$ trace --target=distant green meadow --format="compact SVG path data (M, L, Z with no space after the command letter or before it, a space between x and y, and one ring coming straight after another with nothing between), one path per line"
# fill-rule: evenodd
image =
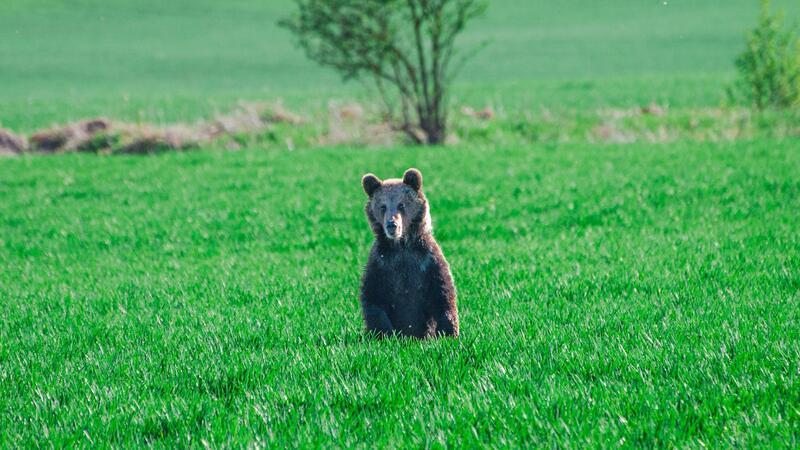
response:
M293 44L292 37L275 23L291 12L291 1L125 0L5 0L0 8L0 53L4 62L0 74L0 126L26 132L55 123L103 114L118 119L158 122L189 121L223 111L240 100L283 100L290 106L303 110L325 109L328 99L371 98L357 82L343 85L333 71L315 66ZM523 0L492 0L488 15L471 26L460 42L465 49L489 43L463 70L452 97L453 102L507 109L626 107L654 102L675 107L717 106L725 100L724 85L733 79L733 59L743 46L745 31L756 23L757 0L692 1L616 0L612 2L573 0L554 2ZM789 0L774 0L775 5L787 9L789 20L800 20L800 3Z
M800 439L800 141L792 131L753 133L726 141L708 119L725 100L725 85L735 78L732 63L758 8L753 1L497 1L461 41L466 46L493 39L458 78L453 103L508 112L509 120L470 124L457 144L436 148L332 146L312 149L301 139L293 150L250 139L238 152L212 148L139 157L73 154L0 158L0 447L260 447L427 448L456 447L798 448ZM289 1L82 1L6 0L0 10L0 126L22 132L97 115L123 120L164 123L202 119L242 101L282 101L299 112L326 111L329 100L373 101L369 92L307 62L275 20L290 12ZM366 172L397 178L410 166L422 169L436 236L450 262L458 291L462 336L456 340L369 339L363 335L358 300L359 279L371 242L359 178ZM668 143L594 143L560 139L562 122L524 122L524 117L561 111L568 119L608 108L634 108L653 103L678 112L660 119L700 124L706 143L681 133ZM764 131L797 120L791 113L748 118ZM621 125L656 132L658 118L644 115L619 119ZM592 133L576 118L567 133L579 137ZM791 19L800 17L800 3L783 1Z

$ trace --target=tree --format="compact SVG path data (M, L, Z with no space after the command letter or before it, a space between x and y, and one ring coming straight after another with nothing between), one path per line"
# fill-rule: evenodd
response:
M447 126L447 100L448 88L454 76L470 54L456 50L456 39L470 20L482 14L487 6L486 0L295 0L297 7L296 14L280 23L292 32L309 58L340 73L344 80L368 80L373 81L386 105L393 124L417 143L439 144L445 141Z

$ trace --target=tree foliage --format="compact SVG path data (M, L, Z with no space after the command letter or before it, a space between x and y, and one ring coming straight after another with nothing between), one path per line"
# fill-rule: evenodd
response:
M312 60L335 69L346 79L370 80L374 82L387 106L394 123L417 143L439 144L445 140L447 125L447 93L453 77L469 53L460 52L456 47L456 40L469 21L483 13L487 5L486 0L295 0L297 7L296 14L280 23L291 30L306 53Z

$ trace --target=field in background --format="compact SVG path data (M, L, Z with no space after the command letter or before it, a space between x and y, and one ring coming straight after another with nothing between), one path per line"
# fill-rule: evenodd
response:
M241 143L242 151L204 150L139 157L76 154L0 158L0 446L268 446L419 447L487 445L521 447L797 447L800 443L800 235L800 158L796 127L798 114L748 116L763 132L738 136L735 142L711 142L745 122L735 110L730 123L714 119L746 29L755 22L755 1L493 1L489 16L472 27L465 44L493 36L495 42L472 62L456 86L455 101L478 108L488 104L508 113L502 120L482 121L461 115L461 143L442 148L308 148L289 125L277 139L271 130ZM194 121L243 101L284 99L287 106L323 123L330 99L366 99L364 92L306 61L274 22L287 11L288 0L73 1L5 0L0 8L0 125L21 132L96 115L151 122ZM357 299L360 271L370 244L359 180L369 170L383 177L398 176L411 165L423 170L437 237L452 265L459 293L463 338L425 342L363 339ZM604 138L592 143L596 133L634 131L659 141L661 122L687 132L663 145ZM646 114L639 108L654 101L669 114ZM778 1L800 18L799 3ZM280 139L296 136L292 152ZM599 130L586 117L600 115Z
M294 47L288 33L275 25L290 9L290 1L128 0L100 1L6 0L0 12L0 53L4 62L0 75L0 125L23 133L49 124L99 115L152 122L193 120L227 108L239 100L283 99L292 107L323 110L328 98L359 97L363 95L360 85L342 85L334 73L314 66ZM489 15L469 29L461 42L468 47L489 38L492 44L475 58L461 76L453 100L478 106L488 103L505 109L583 108L631 106L654 102L677 107L717 106L723 98L723 82L732 79L734 55L742 48L744 31L755 24L757 5L754 0L709 1L664 1L623 0L602 3L588 0L559 1L493 0ZM790 17L800 18L800 4L787 0L774 2L790 11Z

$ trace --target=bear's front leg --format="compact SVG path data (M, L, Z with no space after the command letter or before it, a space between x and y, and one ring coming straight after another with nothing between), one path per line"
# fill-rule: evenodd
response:
M393 327L385 311L380 307L373 305L365 305L363 308L363 314L366 326L367 333L372 333L379 337L385 337L393 333Z
M436 322L435 334L439 336L448 336L457 337L459 334L459 322L458 311L456 303L456 293L449 267L437 247L433 259L433 263L428 271L428 276L426 280L427 297L430 304L430 310L431 316Z
M449 310L446 311L437 318L437 324L436 333L439 335L457 337L459 333L459 327L457 313Z

